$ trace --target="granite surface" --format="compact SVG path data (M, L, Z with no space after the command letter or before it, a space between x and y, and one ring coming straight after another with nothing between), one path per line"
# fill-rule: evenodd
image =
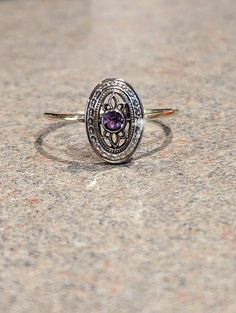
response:
M236 0L142 0L138 1L110 0L6 0L0 2L0 230L0 313L232 313L236 312L236 241L235 186L236 28ZM52 124L42 118L43 111L72 112L83 110L90 92L99 81L108 77L122 77L134 86L147 108L172 107L180 110L179 115L146 124L144 139L132 162L118 166L103 163L94 154L88 144L83 124Z

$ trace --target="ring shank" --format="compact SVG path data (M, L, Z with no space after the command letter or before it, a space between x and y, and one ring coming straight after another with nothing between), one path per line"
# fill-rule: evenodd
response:
M44 116L47 118L55 120L62 120L68 122L85 122L85 116L84 112L79 112L75 114L71 114L69 113L65 114L55 113L46 113L48 112L44 113Z
M75 114L66 113L68 114L49 113L44 113L44 116L47 118L55 120L59 120L67 122L85 122L85 113L83 112L79 112ZM173 115L173 114L178 112L178 110L174 109L147 109L145 110L144 111L144 117L148 120L152 120L159 117L164 116L168 116Z

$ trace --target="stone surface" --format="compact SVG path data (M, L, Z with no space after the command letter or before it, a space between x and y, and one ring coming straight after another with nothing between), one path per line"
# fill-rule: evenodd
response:
M1 115L0 134L0 312L9 313L75 313L134 313L236 313L236 297L235 157L236 53L236 4L234 0L189 1L153 0L128 1L102 0L97 1L61 0L42 1L24 0L0 1L0 111ZM100 162L88 144L84 124L51 124L42 118L43 111L66 112L83 110L91 90L98 82L107 77L121 77L130 82L141 97L145 107L161 108L174 107L180 110L180 115L145 124L143 141L132 162L126 165L114 166Z

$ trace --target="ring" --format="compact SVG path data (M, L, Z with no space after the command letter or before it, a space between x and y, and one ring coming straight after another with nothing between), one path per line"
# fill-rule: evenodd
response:
M161 116L166 116L174 114L178 110L172 109L148 109L144 110L140 99L138 95L130 84L121 79L113 78L104 80L96 86L89 97L85 113L81 112L74 114L66 114L44 113L45 116L51 119L72 122L82 122L86 124L86 128L88 139L92 148L98 156L109 163L118 164L129 161L140 143L142 137L144 126L144 119L151 120Z

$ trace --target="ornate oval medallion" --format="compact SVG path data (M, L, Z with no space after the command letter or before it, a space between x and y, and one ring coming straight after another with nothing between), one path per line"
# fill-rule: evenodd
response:
M86 127L89 141L95 152L103 159L111 163L120 163L128 161L138 146L140 142L143 130L144 113L142 104L137 94L131 86L126 82L120 79L106 79L97 85L89 97L86 112Z

